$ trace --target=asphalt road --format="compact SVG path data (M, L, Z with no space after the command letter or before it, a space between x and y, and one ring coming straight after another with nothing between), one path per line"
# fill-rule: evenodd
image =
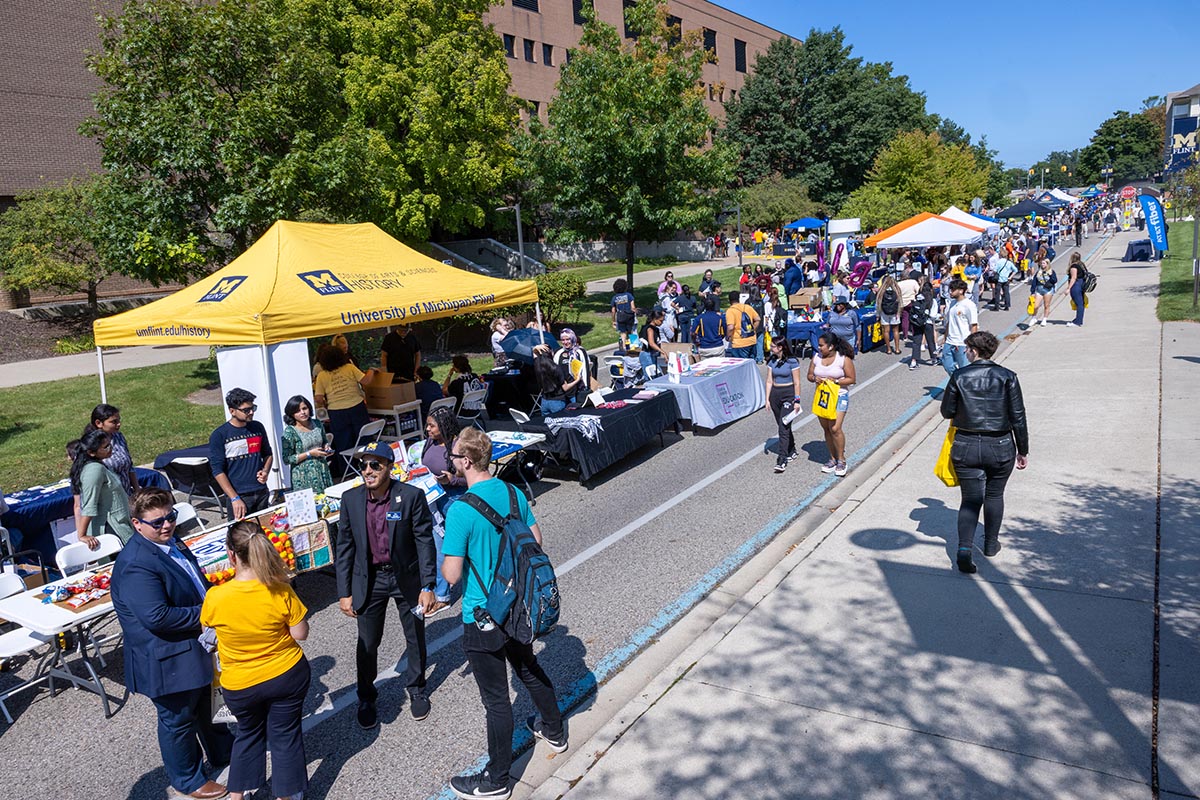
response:
M557 570L565 605L561 625L543 644L541 659L564 701L587 705L592 690L793 519L835 479L818 471L827 454L816 421L807 416L794 424L801 455L782 476L773 474L775 423L766 409L713 433L666 435L662 449L657 440L594 479L591 489L554 476L538 484L535 511ZM300 577L296 589L312 613L310 638L305 646L315 676L305 712L311 780L309 799L362 797L425 798L442 792L447 778L475 764L486 749L482 708L459 644L458 614L444 613L429 625L432 716L419 724L409 717L404 690L395 680L383 680L380 699L381 728L365 733L354 721L354 622L338 612L332 577L318 573ZM24 796L161 798L169 795L157 745L153 708L147 698L133 697L110 720L104 720L97 697L73 690L53 698L41 689L6 701L17 722L0 729L0 785L19 786ZM900 423L930 399L946 376L940 366L909 371L903 360L874 351L856 359L859 379L845 425L852 464L885 443ZM1025 291L1017 289L1011 312L982 312L981 327L999 334L1013 328L1024 316ZM391 619L379 660L385 672L402 656L403 640L398 618ZM103 676L116 698L123 690L120 651L112 652ZM519 730L529 707L522 691L515 712ZM1071 248L1064 248L1056 265L1062 276ZM1084 255L1102 242L1094 236L1084 243ZM0 689L12 684L14 674L0 675ZM27 664L14 677L28 675Z

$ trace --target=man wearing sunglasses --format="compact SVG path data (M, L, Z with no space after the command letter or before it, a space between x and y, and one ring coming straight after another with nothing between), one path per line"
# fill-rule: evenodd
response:
M210 470L226 497L227 507L232 519L242 519L246 514L266 508L270 499L267 483L273 455L265 426L253 419L256 410L255 395L244 389L234 387L226 395L226 403L229 410L229 420L210 434L209 449Z
M424 720L432 708L427 696L425 674L427 657L424 616L435 604L436 549L433 537L433 520L423 491L391 478L393 451L386 443L373 442L361 448L355 456L363 477L363 485L347 490L342 497L336 553L336 576L340 611L357 621L356 667L357 671L358 724L366 730L378 725L376 702L378 693L374 684L378 670L378 654L389 600L398 609L406 640L406 671L404 676L413 719Z
M227 795L226 787L208 778L203 771L203 754L218 771L230 762L233 739L226 726L213 724L210 685L213 679L212 658L198 640L201 633L200 612L208 584L193 554L174 535L177 515L172 494L160 488L141 488L131 498L131 516L136 532L118 556L112 574L112 601L124 635L124 664L127 689L151 698L158 716L158 739L168 781L180 794L200 800L211 800Z

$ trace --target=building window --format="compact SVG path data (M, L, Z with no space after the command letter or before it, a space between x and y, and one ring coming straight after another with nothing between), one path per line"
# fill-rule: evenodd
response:
M531 109L531 118L536 118L540 119L540 102L535 100L530 101Z
M550 66L554 66L553 51L553 46L549 44L543 44L542 46L543 64Z
M707 93L709 102L713 102L715 98L714 91L714 87L712 84L708 84L707 89Z
M668 28L672 29L669 34L669 45L676 45L680 43L682 34L682 21L679 17L673 16L667 16L667 24Z
M594 14L594 7L591 0L572 0L574 24L579 25L584 25L586 21L583 12L585 1L588 2L588 7L593 10L593 16Z
M638 32L630 27L627 13L623 13L624 21L624 32L625 38L632 39L638 38ZM636 0L623 0L623 11L626 12L636 6Z
M528 62L535 63L535 43L531 40L525 39L523 40L524 48L524 59Z
M735 53L735 71L742 73L747 73L747 63L746 42L734 39Z
M737 90L733 89L730 89L730 102L736 101L737 97Z
M539 11L539 0L512 0L513 7L526 10L531 12L538 13Z
M510 34L503 34L504 49L508 58L515 58L515 36Z
M706 51L715 55L717 47L716 44L716 39L717 35L716 31L705 28L703 31L703 38L704 48Z

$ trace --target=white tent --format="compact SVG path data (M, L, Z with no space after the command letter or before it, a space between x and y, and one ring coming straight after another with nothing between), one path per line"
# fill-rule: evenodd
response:
M864 242L865 246L891 249L898 248L914 248L936 246L965 245L977 241L984 235L986 223L981 220L975 225L928 213L922 213L911 219L869 238Z
M946 218L975 227L983 228L989 235L999 231L1000 226L998 222L989 222L974 216L952 205L939 215Z
M1081 198L1072 195L1056 187L1047 191L1061 201L1066 203L1073 204L1080 202Z

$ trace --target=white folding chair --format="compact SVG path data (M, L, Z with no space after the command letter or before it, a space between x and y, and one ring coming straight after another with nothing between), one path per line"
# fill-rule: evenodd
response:
M487 389L482 389L464 393L457 415L459 420L466 420L469 425L474 425L482 430L486 430L482 422L488 420L486 405Z
M0 661L31 653L44 645L53 644L53 637L20 627L15 630L0 635ZM20 576L14 573L0 573L0 600L27 590ZM0 693L0 712L10 725L14 721L4 703L6 698L37 683L29 680Z
M205 531L206 527L193 506L187 502L177 502L173 507L177 513L176 526L176 530L182 530L191 523L193 522L199 527L201 531Z
M457 399L451 396L439 399L432 402L430 406L429 415L432 415L435 408L447 408L451 413L455 413L457 404L458 403Z
M421 413L422 403L419 399L405 403L394 405L388 421L393 421L396 428L395 436L380 435L379 441L402 442L424 438L424 419ZM415 428L410 424L415 415L416 423Z
M379 419L364 425L360 428L356 442L352 448L340 451L340 454L345 461L347 467L357 475L361 474L353 462L354 456L363 445L379 439L387 420Z
M96 550L90 550L84 542L76 542L59 549L55 558L59 571L64 577L97 566L101 559L118 554L124 548L120 538L113 534L103 534L98 537L99 545ZM99 637L94 635L93 630L103 619L96 623L80 626L79 633L85 640L86 644L91 646L102 666L107 666L100 650L100 644L121 639L120 633Z

